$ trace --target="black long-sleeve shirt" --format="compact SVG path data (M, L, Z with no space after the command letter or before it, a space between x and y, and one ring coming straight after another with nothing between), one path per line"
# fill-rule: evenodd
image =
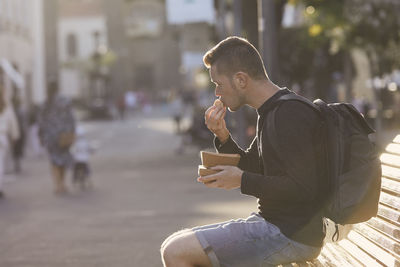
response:
M217 137L215 141L215 148L222 153L237 153L241 155L239 166L243 171L241 186L241 192L258 198L260 215L268 221L279 227L282 233L293 240L309 245L318 247L322 245L324 235L323 231L321 209L321 191L318 185L321 181L318 172L317 135L321 122L317 113L310 107L297 101L285 101L280 103L275 113L275 130L278 137L278 146L282 151L281 155L285 155L285 159L280 159L270 143L267 132L267 115L276 105L276 101L281 95L292 93L287 89L281 89L264 103L258 110L257 135L248 149L244 151L237 145L231 137L222 145Z

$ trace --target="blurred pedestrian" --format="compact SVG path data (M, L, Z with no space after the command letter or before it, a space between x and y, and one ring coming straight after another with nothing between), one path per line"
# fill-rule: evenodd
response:
M117 106L120 119L123 120L125 116L126 107L125 98L125 94L123 93L121 93L117 99Z
M17 120L14 112L11 106L6 103L5 98L5 93L3 88L0 84L0 198L4 197L3 185L4 171L5 157L12 143L19 138L19 130Z
M24 154L25 144L26 138L26 128L25 115L23 111L21 103L20 96L17 90L15 90L12 99L12 105L14 112L15 113L20 133L18 138L13 142L12 147L12 153L14 165L14 172L16 173L20 173L21 171L21 159L23 158Z
M181 141L179 146L176 150L176 154L181 154L185 152L185 148L190 145L195 146L200 149L209 148L211 143L213 139L213 136L208 129L205 124L204 117L204 113L206 109L198 105L196 105L192 114L191 122L189 127L183 131Z
M180 134L182 129L181 128L181 123L184 113L184 105L181 93L180 92L173 89L172 91L171 89L171 96L170 105L172 116L175 126L175 130L177 134Z
M137 94L134 92L129 90L125 92L124 97L125 104L125 108L127 111L129 116L135 109L136 109L138 101Z
M58 83L53 81L48 84L47 93L47 98L40 113L39 120L39 135L41 142L47 150L50 159L51 171L54 181L55 187L54 192L57 194L64 193L67 191L64 180L66 170L72 163L72 156L69 150L74 141L75 135L75 120L73 116L69 100L63 97L58 94Z
M78 187L78 186L82 189L89 188L93 186L93 184L90 178L91 171L90 164L90 158L92 153L94 153L95 149L93 145L91 145L86 135L85 129L81 126L76 126L76 139L71 149L73 155L74 161L73 178L73 182L74 186Z
M40 141L38 131L39 133L38 118L40 110L40 107L36 105L32 105L29 110L28 119L28 141L29 147L32 152L33 156L42 156L44 153L43 148Z

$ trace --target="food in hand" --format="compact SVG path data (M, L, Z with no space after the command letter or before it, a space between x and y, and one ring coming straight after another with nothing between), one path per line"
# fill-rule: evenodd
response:
M238 154L232 154L218 153L207 151L201 151L200 153L201 157L202 165L207 168L213 167L219 165L224 165L237 166L240 160L240 155Z
M213 105L219 108L222 108L224 106L221 100L219 99L217 99L215 100Z
M219 172L219 170L215 170L207 168L204 166L203 165L199 165L198 170L198 174L200 177L207 176L213 174L215 174Z

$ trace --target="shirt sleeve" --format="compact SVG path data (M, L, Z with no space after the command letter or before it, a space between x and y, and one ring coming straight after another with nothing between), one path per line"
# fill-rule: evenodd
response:
M275 114L275 127L278 138L278 146L281 150L279 155L284 155L284 158L279 158L279 167L282 171L282 175L276 176L266 176L253 173L245 172L242 177L242 193L261 198L277 201L309 201L315 199L318 189L318 178L317 163L315 143L315 133L319 127L320 122L318 114L310 107L296 101L288 101L281 104ZM266 122L263 127L263 151L266 151L266 144L268 142L267 125ZM263 165L268 164L264 158Z
M249 171L255 173L261 173L262 169L260 159L258 152L257 141L256 136L253 140L249 148L246 150L241 149L237 143L233 139L230 135L228 139L223 145L219 140L219 139L215 137L214 142L215 147L218 152L221 153L236 154L240 154L241 157L238 166L241 170L245 171Z

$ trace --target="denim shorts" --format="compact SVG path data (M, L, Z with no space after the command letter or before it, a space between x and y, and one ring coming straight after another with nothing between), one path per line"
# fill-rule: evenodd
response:
M278 227L268 222L258 214L253 214L245 219L239 219L205 226L195 227L192 229L212 263L212 267L256 267L273 266L292 262L309 260L315 258L319 255L321 248L305 245L292 240L283 235Z

